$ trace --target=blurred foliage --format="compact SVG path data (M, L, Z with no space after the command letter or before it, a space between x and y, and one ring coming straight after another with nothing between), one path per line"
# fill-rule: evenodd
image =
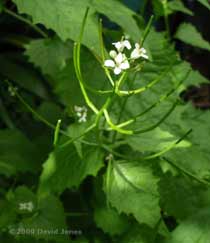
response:
M0 241L12 243L76 242L81 243L117 242L134 243L209 243L209 219L210 155L209 151L210 141L210 111L197 109L191 102L186 103L181 98L189 87L198 87L202 84L207 84L209 80L191 67L190 63L182 59L175 47L176 39L199 50L210 51L210 44L191 23L184 22L177 26L176 34L171 32L169 18L178 12L193 17L194 13L184 2L176 0L152 0L151 5L155 23L161 19L164 23L164 31L157 32L153 24L144 43L150 59L136 73L128 71L128 78L123 85L123 90L145 88L145 91L137 95L117 96L109 108L109 113L115 124L123 122L134 116L134 122L128 125L128 130L140 132L138 134L128 135L115 131L108 126L103 116L99 122L99 126L87 132L97 116L88 108L87 122L79 124L74 107L87 105L75 72L75 62L73 54L74 42L78 43L85 12L88 6L89 11L82 41L81 54L81 66L85 87L91 100L100 111L110 94L98 94L97 91L111 90L110 85L103 66L99 34L99 19L102 18L104 43L106 47L105 57L112 44L124 36L129 36L131 44L142 41L148 21L144 14L148 1L142 1L140 13L133 11L117 0L79 0L75 1L65 0L11 0L0 0L0 83ZM200 4L209 10L210 6L207 0L198 0ZM20 209L29 202L33 204L32 211ZM159 80L155 85L149 86L155 80Z

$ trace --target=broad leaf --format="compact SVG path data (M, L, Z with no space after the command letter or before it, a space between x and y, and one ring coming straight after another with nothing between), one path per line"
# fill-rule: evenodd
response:
M39 152L38 148L27 139L20 131L16 130L0 130L0 162L1 174L5 174L5 175L9 176L13 175L18 172L28 172L37 173L40 167L42 160L42 156Z
M40 193L46 193L51 191L59 193L63 192L67 188L78 187L83 180L89 175L96 176L99 170L103 165L103 153L98 147L89 148L85 146L83 148L83 152L82 157L79 156L74 145L70 144L70 145L63 148L58 148L53 152L49 155L49 157L43 166L43 171L40 180Z
M182 23L179 27L175 35L175 39L176 38L186 43L187 44L204 49L209 50L210 50L210 44L205 40L203 38L199 31L191 24L189 23Z
M162 177L159 183L160 198L160 203L162 210L169 215L174 216L178 221L182 220L187 217L194 215L199 209L209 205L210 201L209 190L202 185L194 182L190 179L185 177L182 175L173 177L169 173Z
M56 73L65 68L67 59L69 59L72 57L72 53L73 51L71 42L68 42L64 43L60 40L57 38L53 38L55 39L44 39L34 40L27 44L25 54L29 57L29 61L35 65L37 67L41 68L42 72L49 75L54 76Z
M110 175L107 175L109 179L106 183L105 189L107 197L111 204L117 209L119 213L123 212L127 214L132 214L136 218L138 222L147 224L153 226L157 223L160 217L159 196L157 190L157 186L158 178L154 175L150 164L146 163L132 162L125 162L115 161L111 170Z
M210 224L210 211L209 207L207 208L196 211L192 217L188 218L179 225L172 233L172 235L170 239L166 240L166 243L206 243L209 241L210 237L210 230L209 232Z

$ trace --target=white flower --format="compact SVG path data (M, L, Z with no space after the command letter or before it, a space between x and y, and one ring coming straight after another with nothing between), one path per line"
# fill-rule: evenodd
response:
M141 57L145 59L148 59L148 55L146 54L146 50L144 48L140 48L140 46L137 42L135 45L135 49L131 52L131 59L137 59Z
M34 206L33 202L27 202L23 203L20 203L19 206L19 210L23 210L27 211L32 212L34 208Z
M8 91L10 95L10 96L14 97L15 96L18 89L17 87L10 86L8 87Z
M123 40L121 41L112 43L118 51L119 52L123 52L124 48L127 48L129 51L131 49L131 45L129 41L127 40Z
M109 52L110 56L114 59L112 61L111 59L105 60L104 65L107 67L113 68L114 69L114 73L117 75L121 73L122 71L130 68L130 65L126 56L126 55L121 53L121 52L117 54L117 52L113 50Z
M83 107L78 106L74 106L74 109L78 118L78 122L80 123L88 121L87 120L87 108L83 106Z

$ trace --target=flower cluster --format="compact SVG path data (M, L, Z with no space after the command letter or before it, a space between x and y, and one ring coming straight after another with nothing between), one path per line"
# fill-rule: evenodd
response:
M33 202L23 202L25 203L20 203L19 206L19 210L23 210L31 212L34 210L34 206Z
M78 106L74 106L74 109L76 113L77 118L78 116L78 121L79 123L86 122L87 120L87 109L84 105L83 107Z
M114 72L114 74L118 75L124 70L130 69L131 63L137 59L141 58L148 59L148 54L147 56L146 51L144 48L140 47L139 43L137 43L135 44L135 48L131 51L129 59L123 51L126 50L124 49L131 50L132 48L131 43L127 40L122 39L122 40L118 42L112 43L116 49L117 50L111 50L109 53L109 54L112 59L105 60L104 65L105 67L112 68Z

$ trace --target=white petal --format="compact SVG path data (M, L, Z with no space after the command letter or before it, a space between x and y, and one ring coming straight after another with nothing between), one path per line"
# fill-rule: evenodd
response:
M141 58L142 57L146 59L149 59L148 55L144 54L141 54Z
M109 55L113 58L115 58L117 56L117 52L113 50L112 49L109 53Z
M129 51L131 49L131 45L129 41L128 40L124 40L123 43L123 44Z
M117 64L121 64L124 58L123 54L121 53L120 53L116 56L115 60Z
M141 55L138 49L134 49L131 54L131 59L138 59Z
M135 43L135 48L137 49L141 48L140 47L139 43Z
M140 51L145 54L146 54L146 49L145 48L141 48Z
M109 67L110 67L114 68L115 66L115 64L113 60L106 60L105 59L104 66Z
M129 69L130 67L130 65L128 61L127 60L125 61L122 63L121 62L120 68L123 70Z
M122 50L123 52L124 46L122 42L115 42L117 43L113 43L113 44L117 50L121 52Z
M120 74L122 70L118 67L115 67L114 72L117 76L118 75Z

